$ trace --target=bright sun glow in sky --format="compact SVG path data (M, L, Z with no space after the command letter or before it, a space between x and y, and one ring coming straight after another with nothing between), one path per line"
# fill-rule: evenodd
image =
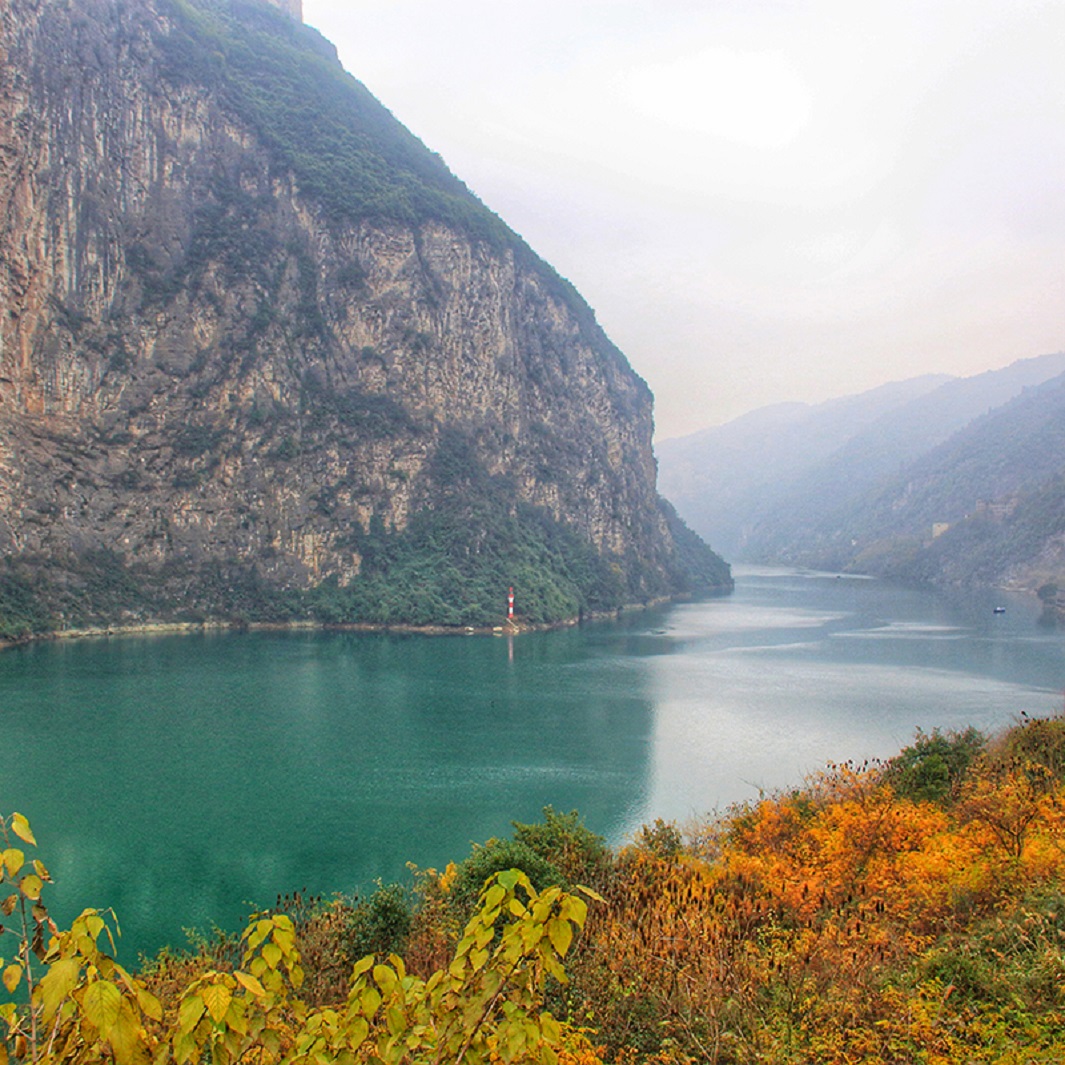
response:
M972 373L1065 347L1065 2L1058 0L623 0L304 0L304 19L337 45L343 64L590 301L602 325L654 390L659 436L680 436L770 402L816 401L927 372Z
M715 137L734 143L758 148L779 149L794 141L811 122L811 97L809 87L780 51L737 52L722 48L708 48L671 61L636 68L622 78L626 102L637 113L657 123L696 135Z

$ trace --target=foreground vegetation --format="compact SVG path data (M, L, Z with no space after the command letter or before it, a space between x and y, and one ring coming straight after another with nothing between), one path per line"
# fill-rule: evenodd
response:
M760 800L686 830L657 821L620 852L611 851L572 814L546 809L542 823L516 825L512 839L490 841L444 872L419 872L414 887L384 886L364 900L281 898L271 912L255 915L240 940L223 938L183 955L161 954L134 976L107 956L107 915L88 910L64 933L54 927L39 899L49 874L20 849L34 838L21 814L3 820L3 909L12 947L2 978L19 1003L0 1007L9 1027L0 1061L390 1062L747 1063L1057 1062L1065 1055L1065 719L1026 719L992 742L975 732L924 735L886 764L831 766L800 790Z

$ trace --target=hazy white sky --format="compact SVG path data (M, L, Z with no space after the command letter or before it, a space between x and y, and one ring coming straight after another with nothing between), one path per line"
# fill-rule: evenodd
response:
M659 438L685 434L773 401L823 399L930 371L968 374L1065 347L1065 0L375 0L304 0L304 18L337 45L343 64L591 302L604 328L654 390Z

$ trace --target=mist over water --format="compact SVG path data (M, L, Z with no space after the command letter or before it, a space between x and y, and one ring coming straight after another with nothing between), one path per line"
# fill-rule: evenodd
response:
M922 727L998 729L1020 714L1058 713L1065 679L1062 635L1038 624L1038 609L1025 599L978 593L950 597L855 578L740 567L733 596L631 615L617 622L508 639L319 633L267 633L117 638L41 644L0 653L0 809L27 814L56 881L51 908L66 922L84 906L114 906L123 925L122 958L184 941L182 928L239 927L251 907L270 904L279 891L347 892L406 875L406 862L438 867L466 856L471 842L509 833L511 820L536 820L543 805L580 810L589 826L616 843L653 817L685 819L800 782L828 760L890 756Z
M682 819L758 797L759 792L795 785L831 760L887 758L912 740L916 729L977 727L989 732L1008 724L1020 714L1060 713L1065 679L1065 644L1059 631L1039 625L1039 607L1023 597L985 591L948 595L894 586L864 578L737 567L737 594L724 601L676 606L665 619L662 638L673 646L669 659L657 659L649 668L655 712L653 771L646 812Z

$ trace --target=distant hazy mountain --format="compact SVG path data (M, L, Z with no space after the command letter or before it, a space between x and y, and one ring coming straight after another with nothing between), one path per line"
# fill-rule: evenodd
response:
M786 561L835 566L854 565L858 556L871 565L872 543L896 534L877 522L882 507L905 509L896 495L891 502L881 502L902 483L911 484L910 468L983 415L1003 406L1028 391L1065 372L1065 352L1018 361L1003 369L965 378L925 376L811 407L797 404L763 408L729 424L659 445L660 487L695 529L726 555L760 561ZM958 519L940 514L935 501L927 501L926 511L914 512L909 534L917 537L924 525ZM992 487L987 477L971 482ZM1026 431L1020 424L1015 431L1023 438ZM994 453L993 431L988 457Z
M760 408L722 426L710 428L685 437L662 441L657 444L660 491L704 538L725 555L736 554L751 523L774 506L797 481L822 467L832 455L872 424L953 379L945 375L930 375L907 381L888 384L862 394L835 399L818 405L787 403Z
M819 540L793 545L812 561L904 578L964 583L1011 584L1034 589L1044 582L1059 582L1065 574L1065 377L1064 373L994 409L906 467L902 473L847 513L841 510L819 527Z

